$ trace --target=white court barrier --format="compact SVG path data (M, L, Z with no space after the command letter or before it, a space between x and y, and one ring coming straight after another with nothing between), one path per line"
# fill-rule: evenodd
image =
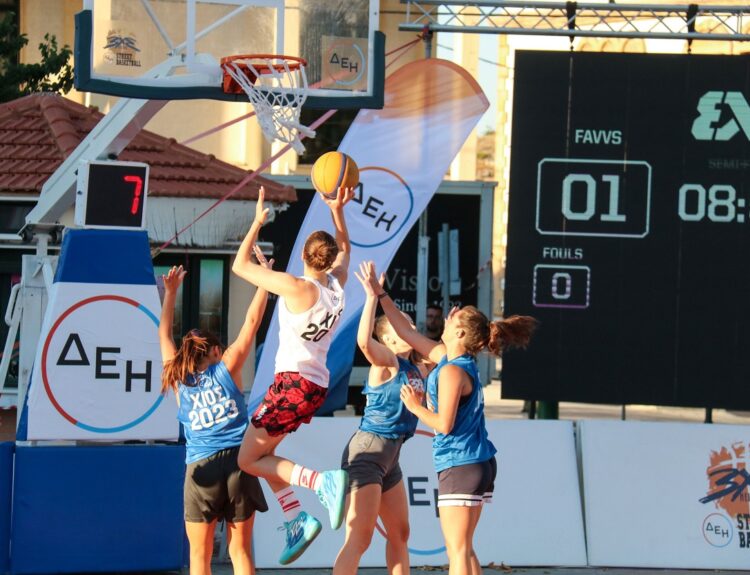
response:
M750 562L750 426L602 421L582 421L579 427L589 564L594 566L723 569L749 569Z
M481 564L486 564L582 566L586 564L586 556L572 422L552 421L488 421L488 431L498 451L498 474L494 501L483 510L475 539L475 548ZM401 462L409 507L411 533L409 543L412 565L442 565L448 563L435 505L437 482L431 459L431 434L421 429L415 437L406 442L402 450ZM320 469L339 467L342 451L359 424L359 418L315 418L312 423L284 440L276 452L301 464ZM334 533L329 527L327 514L311 491L297 487L303 507L323 522L322 534L292 567L331 567L343 542L344 527ZM259 568L279 567L278 558L284 543L284 533L275 529L284 522L279 506L266 483L261 480L269 505L269 512L257 516L254 537L255 561ZM385 566L385 539L377 530L361 563L362 567Z

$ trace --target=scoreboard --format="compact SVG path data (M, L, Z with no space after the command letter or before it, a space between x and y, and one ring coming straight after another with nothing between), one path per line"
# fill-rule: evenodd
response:
M507 354L503 362L503 397L622 404L631 403L750 409L750 56L720 56L536 52L516 53L510 180L505 315L528 314L540 320L540 328L527 351Z

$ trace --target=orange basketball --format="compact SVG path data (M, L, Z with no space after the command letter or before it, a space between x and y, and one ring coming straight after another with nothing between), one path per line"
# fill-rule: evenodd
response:
M358 185L359 181L359 171L357 165L352 158L345 154L337 151L333 151L324 154L315 162L312 168L311 177L313 185L315 189L331 200L337 197L337 190L341 187L352 188Z

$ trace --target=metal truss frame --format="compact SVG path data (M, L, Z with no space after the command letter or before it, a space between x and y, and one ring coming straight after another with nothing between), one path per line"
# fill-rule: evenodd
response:
M644 38L696 40L750 41L750 5L726 6L700 5L632 4L522 1L512 0L506 2L493 0L466 2L443 2L436 0L400 0L406 7L406 21L399 24L399 29L405 31L421 31L426 28L436 32L482 33L582 37Z

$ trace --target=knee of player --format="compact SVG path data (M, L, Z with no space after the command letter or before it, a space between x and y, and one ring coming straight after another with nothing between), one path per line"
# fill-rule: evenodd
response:
M251 545L249 540L246 545L242 539L238 537L229 541L228 546L228 552L233 561L238 558L244 557L245 556L250 557L251 552L250 549Z
M392 528L388 531L387 536L388 540L394 543L399 544L406 544L409 538L410 532L408 521L405 521L397 526Z
M368 549L372 540L374 529L361 526L358 528L355 527L350 530L347 542L355 552L361 555Z
M445 540L447 553L451 558L470 557L472 553L471 541L467 541L463 538L456 538L446 537Z

